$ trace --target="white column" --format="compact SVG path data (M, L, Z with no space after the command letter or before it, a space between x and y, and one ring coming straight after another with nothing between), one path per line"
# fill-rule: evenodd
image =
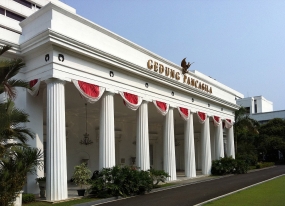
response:
M174 131L174 125L173 112L173 108L169 106L169 110L165 117L164 128L164 171L168 173L170 176L171 177L167 178L167 181L172 181L177 179L176 173L176 169L175 150Z
M105 91L104 95L102 96L102 100L100 118L100 126L99 147L99 169L105 168L109 168L115 166L115 143L114 122L114 94L110 92Z
M47 162L46 179L47 177L46 186L46 196L47 200L62 200L68 198L67 185L67 173L66 150L66 142L65 119L65 94L64 81L57 79L46 79L47 87L47 137L46 141L47 145L46 158L47 156L46 164Z
M211 151L210 140L209 123L209 116L208 118L207 116L205 121L201 126L201 150L202 158L202 174L206 175L210 175L211 173Z
M215 127L215 135L216 139L215 143L216 143L215 147L216 147L215 159L218 160L221 158L224 158L224 151L223 134L223 129L222 122L218 125L220 126Z
M148 102L144 101L143 101L137 111L137 126L136 145L136 166L145 171L150 169L149 142L149 138L148 119Z
M211 154L211 160L214 160L215 158L216 149L215 146L216 142L215 129L216 129L213 123L212 125L211 122L209 122L210 128L209 126L210 136ZM209 116L209 121L210 121L210 117Z
M43 153L43 91L41 90L38 96L34 96L30 95L28 91L26 89L20 88L16 88L17 94L17 96L15 100L15 104L16 108L21 109L28 113L29 115L29 123L26 123L27 128L29 128L33 131L35 135L35 139L28 138L27 144L31 146L32 147L40 149ZM25 192L35 194L39 194L39 187L37 184L35 179L38 177L44 177L44 170L41 168L37 167L35 172L33 173L28 173L27 175L27 179L26 184L24 188ZM24 79L25 77L21 75L19 75L18 79Z
M27 103L25 112L26 111L29 115L29 119L30 121L27 125L27 127L32 129L31 130L35 133L35 138L33 139L29 139L28 144L32 147L38 148L39 149L43 152L44 151L43 144L43 91L41 90L38 96L33 96L26 92L26 103ZM36 183L35 179L38 177L44 177L44 170L41 168L36 168L36 172L27 174L27 190L26 192L35 194L39 194L39 187Z
M186 177L196 177L196 172L195 153L194 136L193 117L193 113L189 112L189 118L186 122L185 120L184 133L184 137L185 151L184 149L185 157L185 173Z
M227 129L226 128L227 134L227 153L228 157L232 156L232 158L235 158L234 142L234 136L233 125L231 128Z

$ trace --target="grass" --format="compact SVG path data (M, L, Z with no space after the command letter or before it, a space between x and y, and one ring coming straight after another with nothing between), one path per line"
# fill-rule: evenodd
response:
M60 206L70 206L72 205L84 203L94 201L99 199L97 198L91 198L87 197L85 198L74 200L64 202L56 203L52 204L47 202L34 202L26 204L22 204L25 206L49 206L53 205Z
M209 203L205 205L209 205L213 206L215 205L222 206L226 205L235 206L241 206L239 205L246 206L263 206L267 205L274 206L285 205L285 176L280 177L267 182L261 184L242 191L236 193L220 199Z

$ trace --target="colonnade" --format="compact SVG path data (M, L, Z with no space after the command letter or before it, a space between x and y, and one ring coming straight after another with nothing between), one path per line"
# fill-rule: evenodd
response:
M46 173L47 181L46 192L47 200L59 200L68 198L67 189L67 174L65 124L65 108L64 81L56 79L50 79L46 81L47 85L47 159L47 169ZM114 93L106 90L102 96L100 115L99 158L99 169L115 166L115 144L114 121ZM137 111L136 156L136 166L143 170L150 170L149 149L148 108L148 102L144 100ZM165 117L164 125L163 144L163 168L170 176L167 181L176 180L175 141L174 132L174 126L173 107L170 107ZM196 177L195 154L194 138L193 113L189 111L189 117L185 123L184 130L185 154L185 173L186 177ZM211 172L211 152L210 133L209 118L207 115L205 121L201 126L201 146L202 168L202 173L208 176ZM215 158L224 157L223 134L222 123L215 127ZM229 156L235 157L234 152L233 127L227 129L227 152Z

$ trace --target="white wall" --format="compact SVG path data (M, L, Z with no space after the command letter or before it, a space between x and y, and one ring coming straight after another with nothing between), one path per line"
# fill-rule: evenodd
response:
M236 104L246 108L247 107L251 108L250 109L250 113L254 113L254 99L251 97L246 97L248 98L244 98L238 99L236 100Z

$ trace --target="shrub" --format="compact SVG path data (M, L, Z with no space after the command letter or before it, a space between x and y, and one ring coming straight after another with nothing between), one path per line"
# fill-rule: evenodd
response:
M154 170L148 171L138 170L138 168L131 166L115 166L112 168L104 168L100 171L95 171L91 179L92 183L90 190L91 190L90 194L94 194L99 197L123 196L124 197L132 195L144 194L145 192L149 192L153 187L153 180L160 181L165 181L164 176L165 178L169 175L167 173L157 172ZM152 175L151 171L154 173Z
M85 185L89 184L90 176L91 176L91 172L88 168L86 164L87 163L83 163L74 167L74 172L72 177L74 182L75 182L75 184L80 186L81 190L83 187L83 185Z
M257 163L257 161L258 159L256 154L248 153L240 153L242 154L237 154L236 159L244 160L248 165L256 165Z
M247 173L249 167L247 163L243 160L238 160L234 159L231 157L225 157L218 160L216 160L212 161L212 167L211 171L212 175L218 175L235 174L240 174Z
M150 174L153 181L153 186L156 187L158 187L156 186L160 183L158 182L165 182L167 177L170 177L168 173L167 174L164 170L160 170L150 169L149 172L150 170Z
M276 164L273 162L258 162L256 165L256 169L259 169L267 167L273 166Z
M27 203L34 202L35 201L35 197L34 194L24 193L22 195L22 203Z
M249 164L245 161L238 159L236 161L236 167L235 174L244 174L248 172L249 168Z

